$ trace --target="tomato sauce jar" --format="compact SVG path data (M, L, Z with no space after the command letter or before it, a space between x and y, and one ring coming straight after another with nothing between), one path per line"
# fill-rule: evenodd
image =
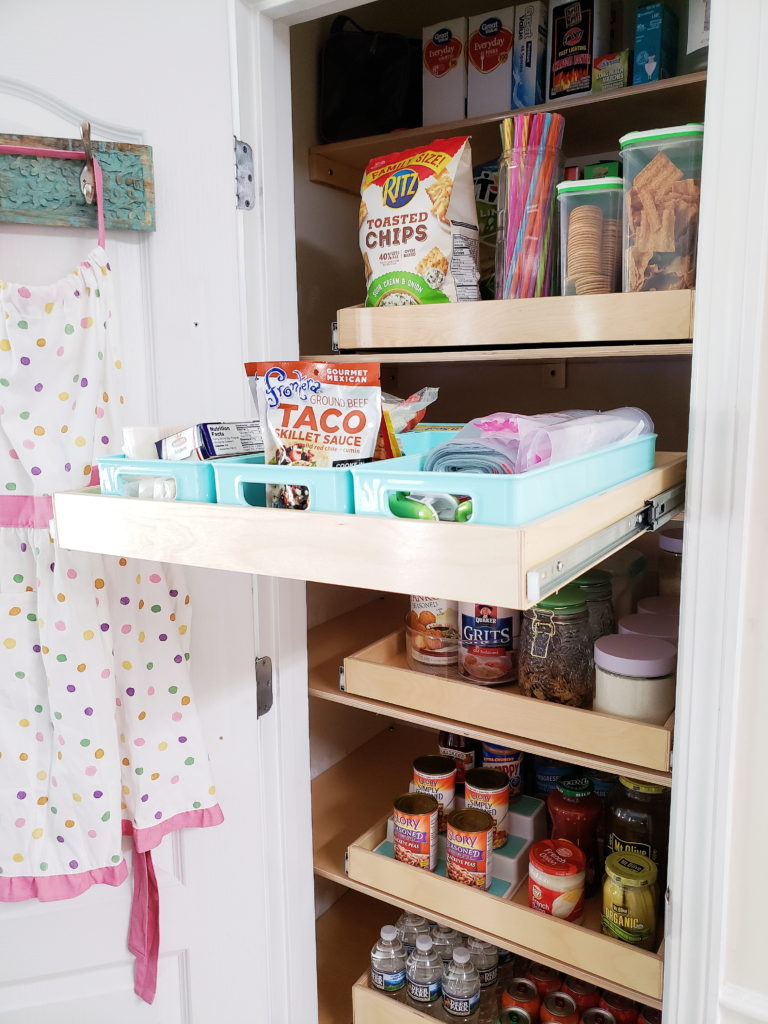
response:
M597 838L600 821L603 814L603 803L595 793L593 781L586 776L572 776L558 780L555 789L548 794L547 805L552 823L552 839L566 839L582 850L586 859L586 881L585 885L587 896L595 891L601 878L598 868Z
M502 1008L520 1008L527 1011L531 1016L533 1020L538 1021L541 999L539 992L534 984L530 979L517 977L510 980L502 994Z
M566 977L561 990L572 997L580 1013L582 1013L586 1010L599 1005L600 994L596 986L590 983L574 977Z
M540 1024L579 1024L579 1014L575 1003L570 995L560 991L548 994L544 999L540 1015Z
M603 991L598 1007L608 1010L613 1016L617 1024L637 1024L638 1016L638 1010L636 1004L625 997L605 991Z

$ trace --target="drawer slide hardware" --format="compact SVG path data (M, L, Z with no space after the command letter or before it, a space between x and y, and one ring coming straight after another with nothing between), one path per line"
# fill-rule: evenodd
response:
M535 604L567 582L627 544L644 532L658 530L683 508L686 487L681 483L647 500L643 506L615 523L597 532L590 537L528 571L526 578L526 589L528 600Z

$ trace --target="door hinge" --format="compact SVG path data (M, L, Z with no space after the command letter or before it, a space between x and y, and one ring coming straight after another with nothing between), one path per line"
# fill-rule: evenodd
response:
M339 353L339 335L338 322L334 320L331 324L331 349L332 353Z
M235 137L234 142L236 178L236 201L237 209L253 209L255 205L255 189L253 152L251 146Z
M270 657L265 656L256 659L255 664L257 699L257 718L261 718L269 712L273 705L272 664Z

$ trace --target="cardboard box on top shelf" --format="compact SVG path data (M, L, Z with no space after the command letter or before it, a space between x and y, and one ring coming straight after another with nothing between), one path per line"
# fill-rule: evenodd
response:
M466 115L467 75L466 65L467 18L458 18L445 21L422 29L423 125L428 125L463 119Z
M637 85L671 77L676 74L678 25L678 19L673 10L663 3L657 2L638 8L636 15L635 30L633 76L633 84Z
M527 107L543 103L545 99L545 84L547 55L548 9L544 0L534 0L534 2L519 4L515 9L515 41L514 46L512 108Z
M504 112L511 109L512 101L514 31L514 7L506 7L468 18L467 116L471 117Z
M549 28L548 97L552 100L565 96L590 92L592 88L593 59L608 50L610 34L610 5L608 0L554 0L550 3Z
M593 60L593 92L607 92L626 87L630 80L630 50L626 50L616 53L606 54Z

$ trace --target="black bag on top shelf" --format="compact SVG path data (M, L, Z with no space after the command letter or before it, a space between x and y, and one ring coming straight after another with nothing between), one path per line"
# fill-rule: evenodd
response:
M347 15L339 15L332 23L329 37L320 52L319 129L322 142L333 142L420 126L422 118L421 42L398 34L364 30Z

